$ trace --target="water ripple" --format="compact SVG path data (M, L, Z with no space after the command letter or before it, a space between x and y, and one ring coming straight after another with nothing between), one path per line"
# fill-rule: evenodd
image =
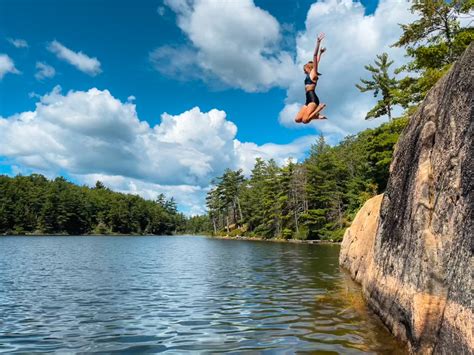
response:
M46 352L77 353L89 352L124 353L190 352L215 353L275 353L313 352L355 354L364 353L403 354L404 350L368 311L361 299L360 292L337 268L338 247L213 240L206 237L0 237L0 353L42 353Z

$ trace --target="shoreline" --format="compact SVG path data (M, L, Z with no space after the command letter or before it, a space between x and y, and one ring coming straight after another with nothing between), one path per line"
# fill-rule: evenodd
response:
M227 240L247 241L264 242L281 243L304 244L308 244L319 245L323 244L340 245L341 242L328 241L324 240L310 240L288 239L277 239L275 238L269 239L261 237L231 236L220 235L198 234L185 233L181 234L165 235L143 234L84 234L80 235L58 234L40 234L33 233L29 234L0 234L0 238L3 237L76 237L90 236L95 237L122 237L126 236L139 237L141 236L146 237L169 236L181 237L182 236L199 236L212 239Z
M202 235L208 238L226 240L237 240L250 241L265 242L282 243L305 244L329 244L340 245L342 242L337 242L322 240L310 240L288 239L268 239L260 237L247 237L243 236L239 237L226 236L222 236Z

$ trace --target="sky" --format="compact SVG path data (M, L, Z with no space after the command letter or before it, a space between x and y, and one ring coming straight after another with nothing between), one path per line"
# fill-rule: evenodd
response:
M9 175L41 173L51 178L63 176L78 184L94 185L98 179L112 189L153 199L160 193L175 198L181 211L190 215L205 212L205 196L212 178L221 175L226 168L242 169L248 176L256 158L274 159L281 165L291 159L302 161L320 133L333 145L346 136L383 123L384 119L365 121L364 116L377 100L372 95L359 93L354 85L367 75L363 65L372 62L376 54L388 52L398 65L406 61L403 49L390 47L401 34L399 23L408 23L413 18L406 0L322 0L317 2L306 0L122 0L0 0L0 173ZM321 62L317 94L326 105L325 114L330 119L305 125L294 123L293 118L305 100L302 65L312 58L316 35L325 31L327 52Z

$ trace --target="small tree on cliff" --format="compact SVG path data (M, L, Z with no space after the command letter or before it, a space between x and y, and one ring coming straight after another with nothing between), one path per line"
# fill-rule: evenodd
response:
M372 77L371 80L359 79L363 85L357 84L355 85L361 92L374 91L374 97L378 97L380 93L382 97L377 103L366 115L366 119L371 119L386 115L388 116L389 120L392 120L392 113L393 107L396 103L396 99L394 92L397 86L397 80L389 75L389 68L394 62L390 61L387 52L376 56L375 62L375 66L366 64L365 69L372 73Z

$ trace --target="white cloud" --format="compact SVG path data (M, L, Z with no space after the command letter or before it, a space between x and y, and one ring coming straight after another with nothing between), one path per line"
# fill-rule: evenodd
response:
M42 80L46 78L50 78L54 77L56 73L55 68L43 62L37 62L36 65L37 73L36 71L35 78L38 80Z
M313 4L308 12L304 30L297 35L296 48L296 64L300 69L303 64L312 58L317 34L325 31L327 39L324 44L329 49L320 62L320 70L323 74L320 79L316 91L322 102L328 104L325 113L329 119L324 121L314 121L310 123L327 135L341 138L346 135L355 133L365 128L379 125L382 119L367 122L364 118L367 112L376 102L372 95L360 93L355 85L362 78L368 77L369 73L364 69L364 65L372 63L378 53L387 52L395 62L394 67L405 62L404 49L389 47L399 38L401 31L398 24L410 22L413 17L409 10L409 3L404 0L381 0L374 14L365 16L365 9L360 3L349 0L323 0ZM301 72L288 87L286 104L279 117L281 124L290 127L298 125L294 122L294 114L304 101L303 82L303 73Z
M88 174L86 175L74 176L74 178L90 186L94 186L97 181L101 181L108 187L115 191L139 195L147 199L156 199L157 196L162 193L169 198L173 197L179 206L181 211L189 215L196 215L205 213L205 205L204 203L206 195L210 187L203 187L195 185L163 185L132 178L121 176L115 176L99 174Z
M263 91L275 86L285 87L295 74L295 69L291 55L287 52L279 50L279 43L282 38L280 25L276 19L266 11L256 6L252 0L230 1L208 0L185 1L179 0L168 0L164 2L177 14L177 25L184 31L193 45L193 49L186 49L197 53L191 58L199 70L205 73L204 77L217 77L225 84L231 87L237 87L249 92ZM184 69L188 72L187 65Z
M149 55L149 59L155 69L162 74L172 78L178 81L188 81L191 79L204 79L205 75L203 71L199 66L196 60L197 52L190 48L185 46L170 46L166 45L154 49Z
M4 54L0 54L0 79L1 81L6 73L19 74L21 73L16 69L13 61L8 55Z
M50 52L54 53L59 59L63 60L77 68L79 70L89 75L94 76L101 73L101 64L97 58L92 58L81 52L75 52L66 47L59 42L55 40L49 44L47 48Z
M243 143L236 140L234 142L234 148L237 152L238 166L243 169L246 174L250 172L255 163L255 159L259 157L265 160L274 159L279 165L283 165L287 164L289 158L292 158L292 162L300 161L304 158L304 154L313 143L315 143L317 136L305 136L298 139L289 144L280 144L268 143L260 146L254 143L248 142Z
M14 47L19 48L28 48L29 46L26 40L20 39L18 39L8 38L8 42L10 42Z
M324 44L329 49L322 60L320 70L323 74L318 84L317 93L322 101L328 105L325 114L330 118L325 121L314 121L310 124L328 136L331 141L336 141L344 136L379 124L383 119L365 121L365 114L376 102L370 94L361 94L355 86L361 77L368 77L363 65L373 62L375 55L385 51L395 60L395 66L405 62L404 49L389 47L399 38L401 31L398 23L409 23L415 16L409 12L409 3L405 0L381 0L374 14L365 15L365 9L361 3L350 0L323 0L314 3L308 11L304 30L296 34L294 54L281 49L289 46L287 25L280 25L272 15L256 6L252 0L234 1L204 0L165 0L166 4L177 14L177 22L192 44L192 48L180 47L171 52L164 49L158 49L159 57L169 59L168 65L155 66L158 70L176 75L182 69L186 73L202 73L198 78L206 80L213 75L229 86L242 89L249 92L265 90L272 87L284 87L287 91L287 97L278 119L282 125L292 128L304 126L294 123L294 117L305 101L304 93L302 65L312 58L318 32L326 32L327 38ZM177 64L173 65L174 57Z
M58 86L52 92L41 97L34 111L20 113L8 118L0 118L0 156L4 156L13 164L30 168L37 171L56 172L66 171L78 180L92 184L99 177L111 187L127 192L138 193L145 197L155 197L157 193L164 192L169 196L175 196L186 211L202 211L204 202L204 196L211 178L221 174L225 168L243 168L247 174L252 167L256 157L273 158L282 164L290 156L301 159L315 137L306 137L287 145L267 144L260 146L253 143L241 142L236 139L237 127L227 119L225 112L215 109L203 113L197 107L177 115L163 114L161 123L151 127L148 123L139 119L133 101L122 102L115 98L106 90L71 91L64 95Z

